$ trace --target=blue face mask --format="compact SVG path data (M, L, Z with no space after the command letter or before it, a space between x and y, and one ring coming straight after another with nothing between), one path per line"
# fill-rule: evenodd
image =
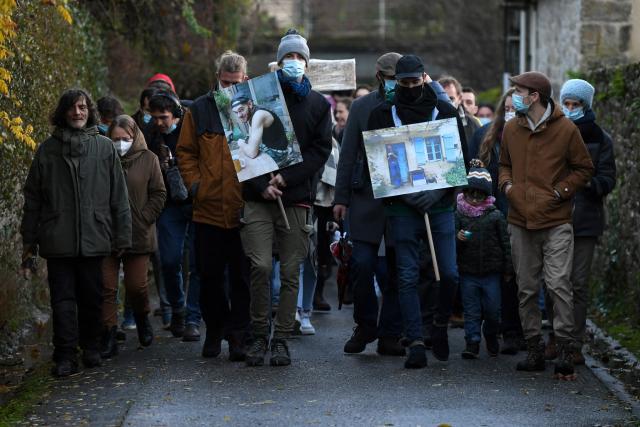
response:
M530 105L526 105L524 102L524 97L515 93L512 95L512 99L513 105L517 112L524 114L528 112Z
M101 133L106 134L108 130L109 126L105 124L101 123L99 125L98 123L98 128Z
M385 95L386 99L390 101L394 99L393 98L395 94L395 89L397 82L396 80L384 80L384 87Z
M177 126L178 125L174 123L174 124L171 125L169 129L164 133L167 134L167 135L172 133L172 132L176 130Z
M573 109L575 110L569 110L566 106L562 106L562 110L565 116L571 120L574 121L578 120L583 117L584 117L584 111L582 107L578 108Z
M483 126L491 122L492 120L490 118L486 117L481 117L483 118L479 118L479 120L482 126Z
M147 124L152 120L152 116L149 114L145 113L143 116L143 121L146 125Z
M304 75L305 67L305 62L291 59L289 60L284 60L282 69L284 74L289 77L298 79Z

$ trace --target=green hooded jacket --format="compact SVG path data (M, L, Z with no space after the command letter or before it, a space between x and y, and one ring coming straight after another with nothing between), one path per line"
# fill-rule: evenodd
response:
M24 210L21 227L21 232L24 246L39 245L39 255L45 258L107 256L114 250L131 248L132 232L131 217L126 184L117 153L109 139L98 135L96 126L82 129L56 128L51 136L38 147L24 187Z

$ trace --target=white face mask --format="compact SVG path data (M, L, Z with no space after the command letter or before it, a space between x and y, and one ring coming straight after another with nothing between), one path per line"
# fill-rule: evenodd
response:
M113 141L113 144L116 149L121 157L125 155L130 149L133 143L133 141L123 140L125 139L121 139Z
M507 122L515 117L516 112L510 111L512 112L505 112L504 118L505 120L505 122Z

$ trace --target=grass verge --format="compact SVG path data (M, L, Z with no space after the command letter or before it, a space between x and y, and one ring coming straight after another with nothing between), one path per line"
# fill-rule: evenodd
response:
M6 404L0 407L0 427L13 426L23 421L31 409L43 396L50 386L49 363L41 365L28 375L12 397Z

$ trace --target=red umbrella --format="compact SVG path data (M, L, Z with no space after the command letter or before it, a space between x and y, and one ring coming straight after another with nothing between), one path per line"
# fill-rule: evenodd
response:
M348 238L346 232L342 232L340 236L339 240L333 242L330 246L331 252L338 262L339 267L338 268L336 281L338 286L338 302L339 304L338 309L340 310L343 304L348 285L349 279L350 257L351 259L353 243Z

